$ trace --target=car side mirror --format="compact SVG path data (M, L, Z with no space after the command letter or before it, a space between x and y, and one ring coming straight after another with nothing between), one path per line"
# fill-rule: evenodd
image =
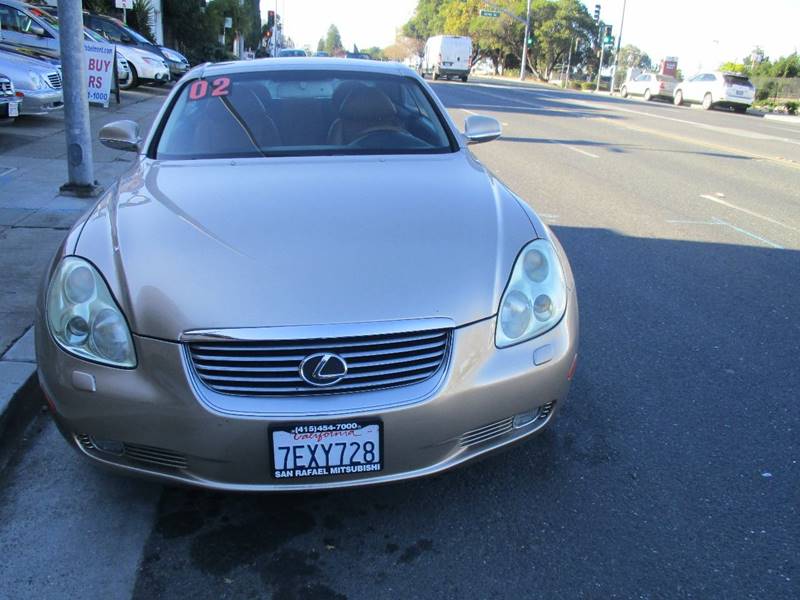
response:
M122 33L120 37L120 41L124 44L128 44L132 43L133 39L128 34L124 33Z
M108 147L118 150L137 152L139 151L142 140L140 136L140 128L137 122L127 120L121 120L112 122L102 127L99 133L99 138L102 144Z
M467 139L468 144L474 144L488 142L496 139L501 136L502 131L500 123L494 118L481 115L473 115L466 118L465 122L464 135Z
M35 25L31 25L29 28L29 32L33 35L34 35L38 37L44 37L46 34L45 30L41 26Z

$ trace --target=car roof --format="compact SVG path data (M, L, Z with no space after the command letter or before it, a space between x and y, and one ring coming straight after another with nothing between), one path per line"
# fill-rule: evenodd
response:
M278 57L216 63L206 63L195 68L190 73L202 73L206 76L239 73L279 70L351 71L357 71L402 76L414 75L415 71L399 63L368 60L320 57L302 57L282 58Z

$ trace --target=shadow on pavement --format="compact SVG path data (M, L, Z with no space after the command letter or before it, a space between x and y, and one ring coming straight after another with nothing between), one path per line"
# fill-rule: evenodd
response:
M582 334L579 367L569 400L550 429L524 444L467 467L433 478L381 487L327 493L272 495L228 494L169 488L162 494L156 525L146 547L134 597L259 597L269 593L276 598L529 597L531 588L543 597L667 597L687 596L791 598L798 564L794 547L800 531L794 508L800 477L793 462L797 449L800 330L797 299L800 295L800 252L740 245L628 237L607 229L556 227L575 270L581 306Z

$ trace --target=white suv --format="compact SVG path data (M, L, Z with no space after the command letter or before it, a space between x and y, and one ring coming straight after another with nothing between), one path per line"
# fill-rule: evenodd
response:
M736 73L716 72L701 72L677 85L674 94L674 103L679 106L683 103L700 103L704 109L708 110L714 106L733 108L737 112L744 113L753 102L755 95L755 88L746 75Z

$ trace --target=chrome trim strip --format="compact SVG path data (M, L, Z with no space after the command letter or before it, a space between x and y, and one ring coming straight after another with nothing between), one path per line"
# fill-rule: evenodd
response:
M248 341L317 339L415 332L438 329L453 329L455 325L454 319L443 317L409 319L393 321L379 321L355 323L239 328L203 329L183 332L180 337L180 342L185 343L209 341Z

